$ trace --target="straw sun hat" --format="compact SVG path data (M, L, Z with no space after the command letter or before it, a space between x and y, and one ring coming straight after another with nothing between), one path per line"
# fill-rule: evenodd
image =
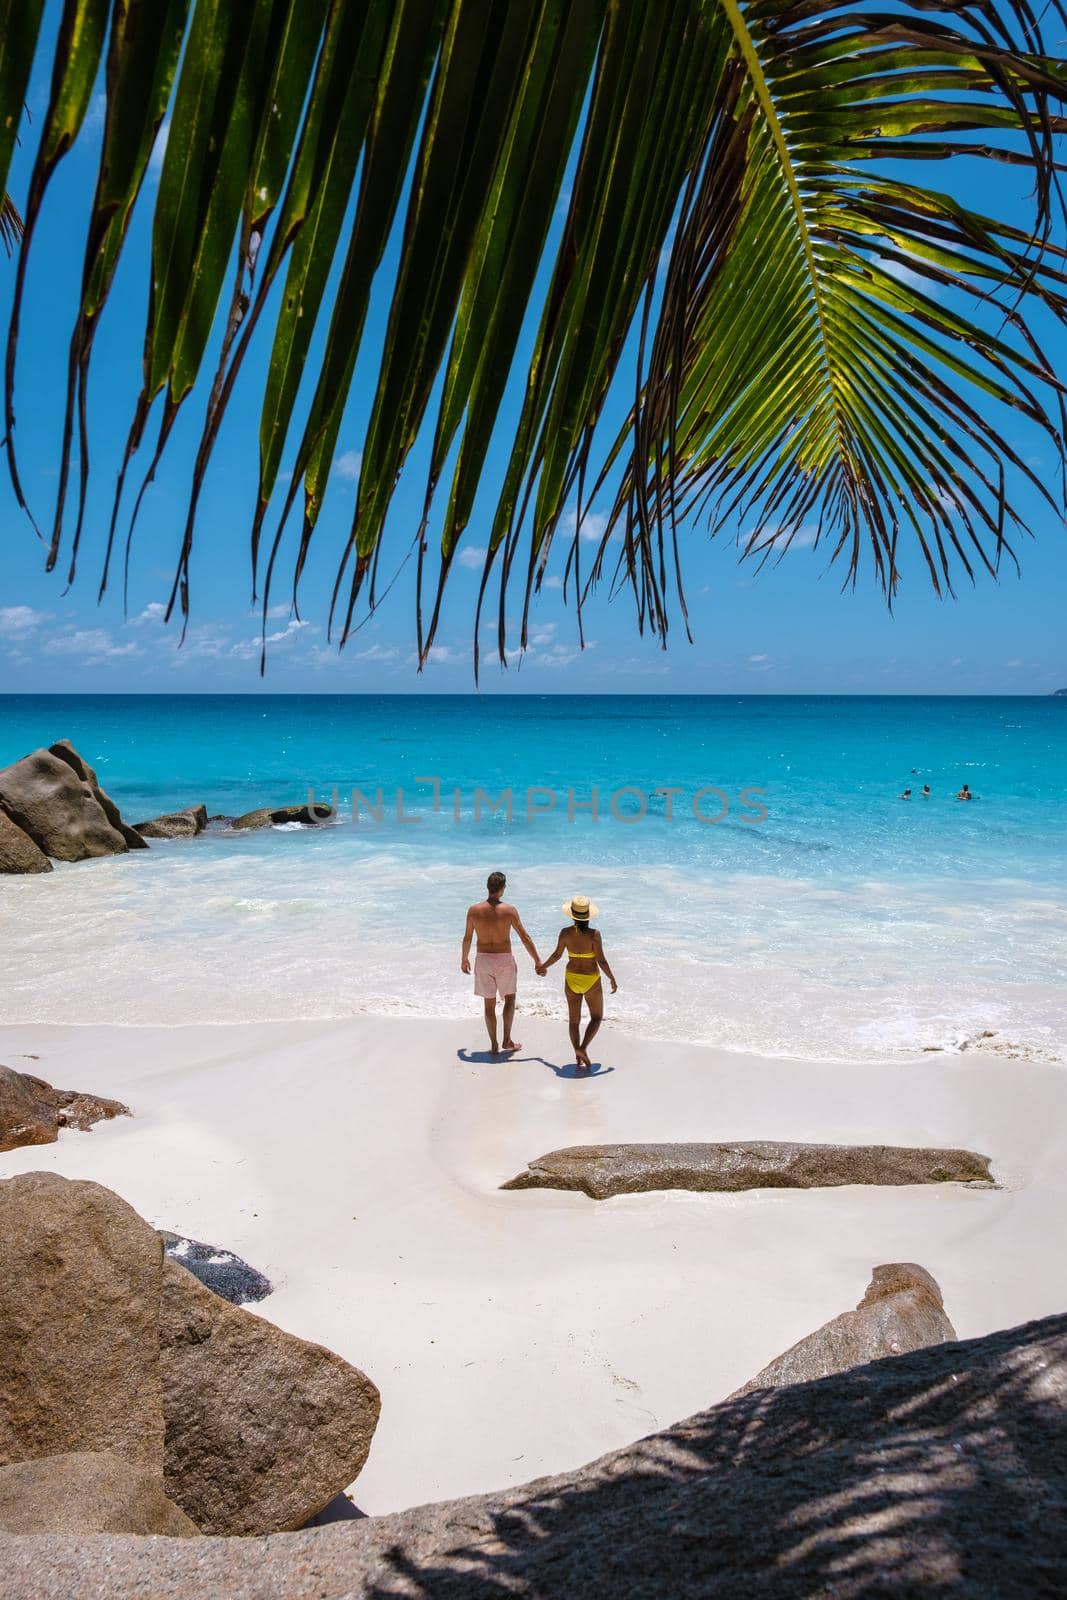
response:
M585 896L577 895L563 904L561 908L564 915L575 921L588 921L596 918L599 914L599 908Z

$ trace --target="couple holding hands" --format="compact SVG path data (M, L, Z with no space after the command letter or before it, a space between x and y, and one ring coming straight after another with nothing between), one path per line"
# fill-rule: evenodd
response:
M515 907L502 900L507 880L498 870L488 876L486 899L469 907L462 945L461 971L471 973L470 951L473 939L478 939L474 965L474 991L483 999L485 1019L492 1054L512 1053L522 1047L512 1036L518 969L510 944L513 931L532 958L538 975L543 977L549 968L566 955L565 988L569 1017L569 1034L579 1071L589 1071L591 1064L587 1051L603 1017L602 973L608 978L613 994L618 986L604 953L600 933L589 924L599 911L585 896L575 896L561 908L571 923L560 930L554 953L543 962ZM498 1046L497 998L502 999L502 1044ZM588 1022L583 1036L581 1029L583 1000L588 1010Z

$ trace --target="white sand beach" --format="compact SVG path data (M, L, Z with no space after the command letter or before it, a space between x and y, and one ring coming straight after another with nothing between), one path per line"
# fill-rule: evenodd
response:
M44 1168L109 1185L155 1224L237 1252L276 1284L257 1312L296 1334L324 1343L367 1372L383 1392L380 1428L352 1498L368 1514L504 1486L573 1467L720 1400L784 1348L860 1299L875 1263L916 1260L936 1276L958 1335L966 1338L1060 1311L1067 1300L1067 1258L1057 1244L1067 1201L1067 1078L1061 1066L1021 1060L930 1055L894 1065L793 1063L629 1037L607 1023L596 1046L603 1070L585 1082L570 1075L562 1025L520 1015L523 1049L513 1062L485 1061L480 1022L360 1018L343 1022L157 1027L0 1026L0 1061L58 1084L123 1099L135 1116L0 1156L0 1178ZM576 1143L733 1138L964 1146L992 1157L998 1191L957 1186L629 1196L602 1202L554 1191L501 1192L498 1186L543 1152Z

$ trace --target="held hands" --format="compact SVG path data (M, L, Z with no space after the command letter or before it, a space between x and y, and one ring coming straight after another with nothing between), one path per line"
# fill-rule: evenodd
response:
M543 962L535 962L535 971L538 977L545 977L547 970L547 965Z

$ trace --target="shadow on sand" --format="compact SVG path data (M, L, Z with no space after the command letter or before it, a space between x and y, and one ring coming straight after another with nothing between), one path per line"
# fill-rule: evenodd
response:
M473 1051L461 1048L457 1052L457 1059L466 1064L489 1064L499 1066L513 1064L538 1063L549 1069L559 1078L587 1081L595 1077L602 1077L614 1071L613 1067L595 1061L587 1071L580 1071L576 1063L556 1064L539 1055L507 1054L502 1052L495 1054L487 1050Z

